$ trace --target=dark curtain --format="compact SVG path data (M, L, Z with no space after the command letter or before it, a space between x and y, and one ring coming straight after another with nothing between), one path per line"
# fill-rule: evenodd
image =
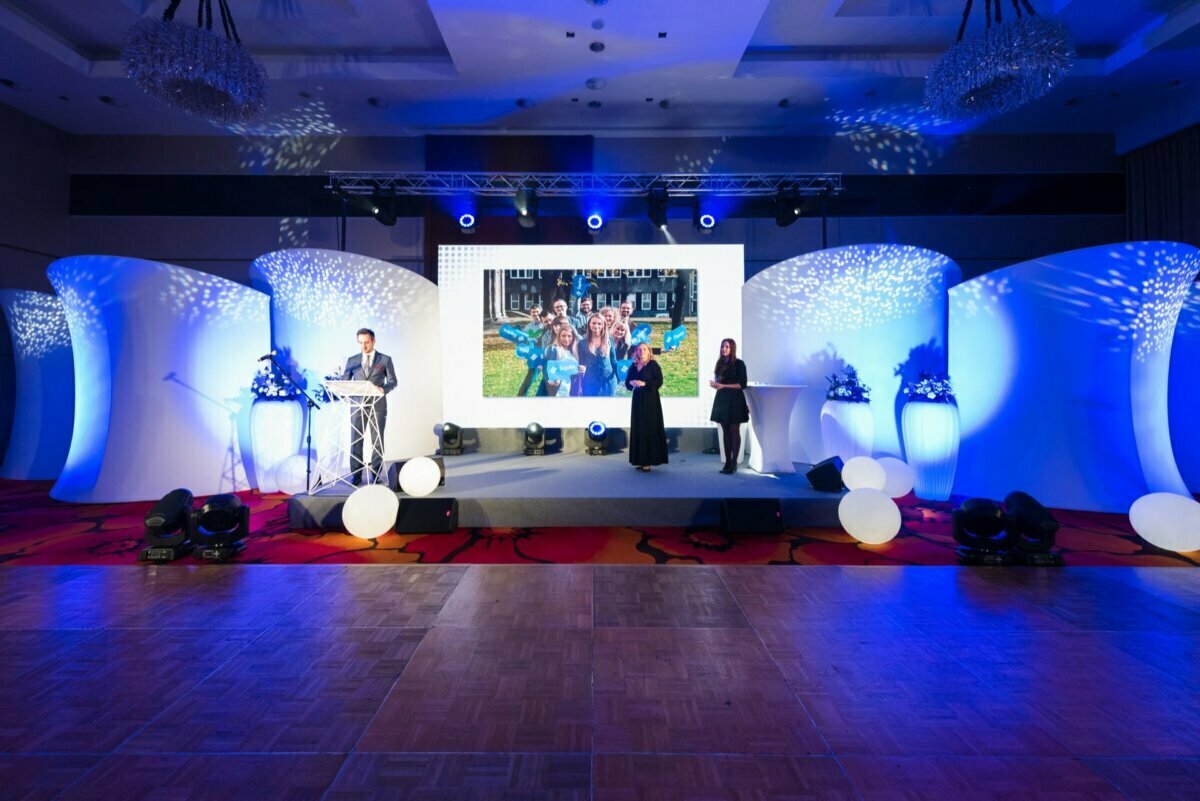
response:
M1132 240L1169 240L1200 246L1200 125L1186 130L1133 151L1125 157L1127 239Z

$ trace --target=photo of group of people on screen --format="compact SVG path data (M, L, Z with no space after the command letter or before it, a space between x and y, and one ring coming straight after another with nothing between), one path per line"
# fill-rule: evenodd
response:
M660 358L664 372L664 395L694 396L698 393L694 271L612 270L593 273L562 271L487 271L485 283L484 366L483 397L601 397L629 395L625 382L637 346L645 342ZM509 308L495 309L495 297L509 300ZM545 289L550 289L550 302L540 302Z

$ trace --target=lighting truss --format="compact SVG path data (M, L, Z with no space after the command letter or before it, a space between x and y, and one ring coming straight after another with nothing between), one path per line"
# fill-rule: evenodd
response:
M512 197L520 190L534 189L539 197L563 197L597 195L614 196L644 196L653 188L665 188L669 197L687 197L699 195L717 195L731 197L772 196L781 191L791 192L798 196L825 196L838 194L843 190L842 173L758 173L712 174L610 173L519 173L342 171L329 171L327 189L347 195L368 195L393 192L398 196L447 196Z

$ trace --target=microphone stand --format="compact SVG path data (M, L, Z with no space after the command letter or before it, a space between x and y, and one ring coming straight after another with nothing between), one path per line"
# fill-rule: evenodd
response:
M275 359L274 355L270 355L269 360L287 380L306 400L305 411L306 449L306 494L311 493L311 468L312 452L311 443L312 439L311 422L311 410L321 408L303 387L302 387L291 377L290 372L283 368Z

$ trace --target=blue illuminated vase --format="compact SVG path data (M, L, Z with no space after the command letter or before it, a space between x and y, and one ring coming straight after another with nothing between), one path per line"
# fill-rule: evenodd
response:
M278 488L275 479L275 467L286 458L300 451L303 428L303 405L295 399L281 399L255 398L250 411L250 433L255 483L260 492L277 492Z
M822 459L839 456L844 462L857 456L872 456L874 437L874 415L869 403L865 403L835 400L827 400L821 408L820 417L823 450Z
M949 500L956 469L960 440L960 420L957 406L949 403L910 401L903 407L901 421L904 447L907 461L914 473L914 492L919 498L927 500Z

